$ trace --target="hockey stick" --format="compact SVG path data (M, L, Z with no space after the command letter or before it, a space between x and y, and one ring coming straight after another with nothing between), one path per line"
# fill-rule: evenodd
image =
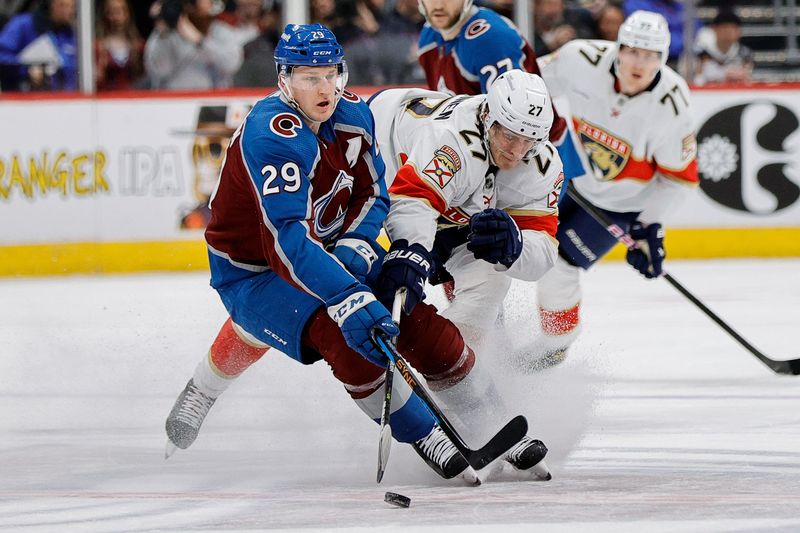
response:
M392 443L392 433L390 423L391 406L393 387L394 364L390 359L387 364L385 376L384 397L380 425L381 427L380 432L378 456L377 483L381 482L387 465ZM401 318L401 312L402 306L405 300L406 289L402 288L396 292L392 309L392 318L399 326Z
M662 272L662 277L684 296L694 304L741 345L777 374L800 375L800 358L782 361L769 358L745 339L667 272ZM630 250L639 248L634 239L618 225L611 220L601 211L576 190L571 182L567 188L567 194L586 211L614 237Z
M412 389L420 398L439 426L467 461L475 470L479 470L507 452L510 448L519 442L527 433L528 425L525 417L521 415L516 416L510 421L484 446L476 450L470 448L445 416L440 408L422 385L419 380L404 359L391 343L389 337L379 331L374 339L377 345L394 365L399 373Z

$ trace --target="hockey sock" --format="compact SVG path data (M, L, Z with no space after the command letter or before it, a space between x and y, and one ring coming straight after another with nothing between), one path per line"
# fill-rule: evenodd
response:
M194 380L196 386L209 396L216 398L225 390L234 379L266 353L268 346L260 343L237 326L228 318L222 327L211 347L206 358L199 363L195 371Z

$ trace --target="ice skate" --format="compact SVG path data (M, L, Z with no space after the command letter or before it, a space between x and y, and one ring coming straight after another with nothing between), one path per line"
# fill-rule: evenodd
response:
M202 392L195 386L192 378L188 383L177 399L166 421L165 427L168 439L165 455L167 459L177 448L184 449L188 448L194 441L204 420L215 400Z
M504 459L516 469L522 471L528 471L539 480L545 481L549 481L552 477L546 464L544 458L548 450L542 441L533 439L526 435L520 442L509 450Z
M480 485L480 480L476 473L463 456L437 424L428 435L412 444L414 449L436 473L445 479L457 477L464 479L470 485Z
M507 360L511 367L516 370L526 374L530 374L544 370L560 364L566 359L568 351L568 346L549 346L544 342L539 339L530 344L519 348L511 349Z

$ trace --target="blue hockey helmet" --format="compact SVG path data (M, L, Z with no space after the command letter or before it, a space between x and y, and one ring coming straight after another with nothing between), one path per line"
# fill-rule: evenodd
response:
M290 24L286 26L279 40L274 53L274 58L279 71L283 68L295 66L316 66L339 65L344 63L344 54L343 49L332 32L320 23L302 25Z
M274 54L279 80L279 89L289 104L310 121L315 121L307 112L303 110L294 97L291 81L294 67L336 67L337 71L335 82L335 93L334 110L344 92L348 77L348 73L343 50L333 33L320 23L302 25L290 24L286 26L278 42Z

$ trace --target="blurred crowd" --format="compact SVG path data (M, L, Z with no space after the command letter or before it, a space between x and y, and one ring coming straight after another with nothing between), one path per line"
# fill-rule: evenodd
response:
M277 83L272 54L281 29L281 0L97 0L94 54L97 91L140 89L195 90L232 87L271 87ZM416 42L424 20L418 10L417 0L309 0L311 22L320 22L332 29L345 48L352 85L426 84L416 58ZM76 0L6 0L0 10L0 91L78 90L76 11ZM672 36L669 63L675 67L683 53L683 1L673 0L534 0L533 47L540 56L554 51L575 37L614 40L625 16L638 8L660 12L667 18ZM740 42L742 22L727 2L723 2L714 20L705 26L698 23L694 49L694 83L748 82L753 68L752 52ZM513 19L513 0L477 0L480 4Z

